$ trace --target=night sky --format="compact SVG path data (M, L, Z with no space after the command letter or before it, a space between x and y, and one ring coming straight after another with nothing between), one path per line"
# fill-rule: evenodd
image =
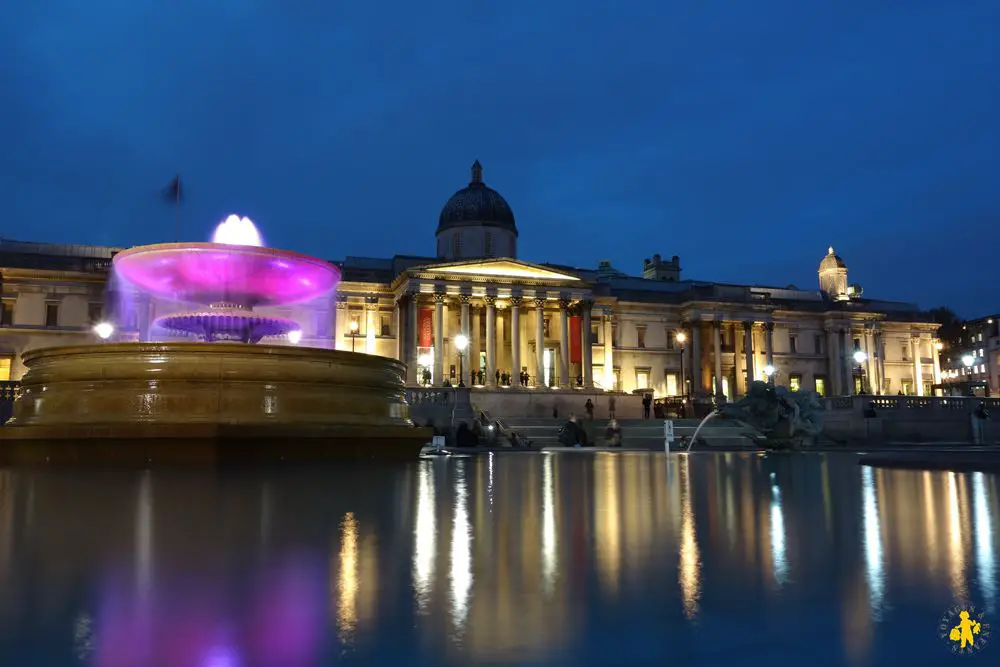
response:
M602 258L633 274L651 254L680 255L686 278L817 288L816 265L832 243L868 296L951 305L964 317L996 312L995 268L1000 215L999 0L723 0L346 2L325 0L1 0L0 5L0 197L0 236L27 240L123 245L174 240L174 215L159 194L177 171L187 188L181 236L200 241L230 211L253 217L270 244L335 259L348 255L433 254L436 219L447 197L469 181L469 164L480 158L486 182L507 197L517 217L522 259L594 267Z

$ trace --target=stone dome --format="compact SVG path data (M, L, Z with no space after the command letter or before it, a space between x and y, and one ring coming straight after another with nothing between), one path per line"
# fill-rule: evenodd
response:
M486 226L501 228L517 236L514 214L505 199L495 190L487 186L482 179L482 167L477 159L471 169L471 180L468 186L456 192L447 202L440 213L437 233L457 228Z
M835 254L833 247L829 247L827 255L822 260L819 267L820 272L832 269L847 269L846 265L843 260L839 256Z

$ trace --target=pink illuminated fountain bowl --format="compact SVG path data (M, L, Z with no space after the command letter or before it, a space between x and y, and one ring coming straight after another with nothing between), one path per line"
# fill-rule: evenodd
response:
M35 349L23 355L28 371L22 379L21 394L0 439L0 463L76 463L195 464L395 458L413 461L432 431L413 427L404 393L405 365L391 358L321 348L259 343L264 338L290 335L299 327L295 321L253 311L258 307L292 305L333 293L342 277L336 265L306 255L264 247L251 221L231 215L209 243L170 243L131 248L114 256L114 271L135 288L159 299L183 302L191 310L159 316L155 325L201 340L186 342L124 342Z

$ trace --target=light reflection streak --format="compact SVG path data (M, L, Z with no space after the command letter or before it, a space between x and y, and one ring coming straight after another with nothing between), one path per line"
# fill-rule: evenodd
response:
M773 483L770 510L770 541L772 556L773 575L776 582L779 586L783 585L787 580L786 538L780 488Z
M487 497L491 513L494 500L494 453L489 451L488 458L488 474Z
M976 538L976 561L980 586L985 603L987 611L991 613L995 611L996 590L992 519L986 487L985 475L981 472L977 472L972 475L974 511L974 518L973 527Z
M962 600L967 599L967 593L964 572L964 555L959 496L957 482L957 474L951 471L948 475L948 534L949 546L948 550L949 562L949 576L953 595L955 599Z
M555 521L553 463L553 456L545 456L543 460L543 494L542 549L542 560L543 590L548 596L553 592L556 578L558 540Z
M464 627L468 611L469 594L473 584L471 541L471 529L469 519L465 462L460 460L456 465L455 498L453 526L451 544L451 575L452 619L456 632L461 633Z
M352 512L348 512L343 518L340 528L340 542L337 617L337 624L341 641L345 643L351 640L357 623L358 571L358 540L359 536L358 523Z
M685 616L693 620L699 612L700 586L700 556L696 533L695 520L691 497L689 473L689 456L685 454L679 467L681 490L680 502L681 508L681 541L679 559L679 581Z
M869 604L874 620L880 620L881 611L884 595L883 549L880 531L881 530L875 484L872 469L868 466L862 466L863 497L864 555L866 579L869 595Z
M925 529L927 536L927 546L929 575L934 576L937 572L940 553L938 543L939 526L937 521L936 510L937 506L932 475L930 471L924 471L922 477L922 491L924 502L924 509Z
M140 485L137 506L135 534L136 576L137 598L142 601L147 601L150 593L152 579L153 559L153 506L151 473L147 470L143 475Z
M430 461L421 461L418 476L418 493L414 534L415 541L413 570L414 588L418 610L422 613L426 612L432 595L435 572L436 545L437 531L435 511L435 494L433 473Z

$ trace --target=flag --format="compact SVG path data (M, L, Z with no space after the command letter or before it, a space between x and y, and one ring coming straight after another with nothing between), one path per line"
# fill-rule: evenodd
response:
M182 187L179 174L177 174L163 190L163 196L165 200L172 204L177 204L181 200L182 194Z

